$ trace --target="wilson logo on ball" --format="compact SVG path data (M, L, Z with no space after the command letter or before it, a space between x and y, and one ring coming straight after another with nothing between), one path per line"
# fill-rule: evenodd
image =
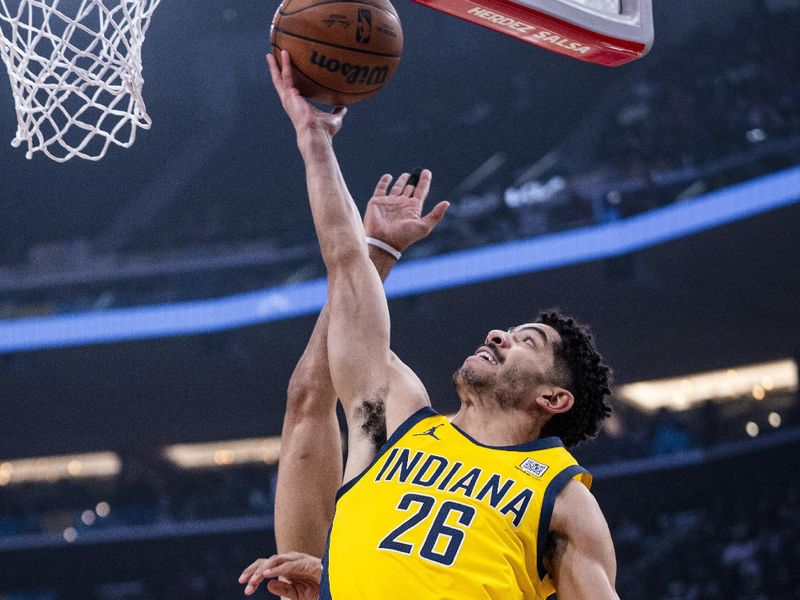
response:
M371 85L379 85L385 83L389 74L389 70L387 66L367 66L340 61L334 58L329 58L312 50L310 61L311 64L328 71L332 73L339 73L344 76L347 83L352 84L357 83Z
M397 12L389 0L282 0L273 18L270 36L273 54L278 61L283 50L289 53L294 69L294 84L302 96L313 101L334 105L353 104L371 96L390 80L397 68L403 51L403 31Z
M372 26L372 17L371 12L367 9L359 9L357 15L358 23L356 31L356 41L359 43L368 44L370 41Z

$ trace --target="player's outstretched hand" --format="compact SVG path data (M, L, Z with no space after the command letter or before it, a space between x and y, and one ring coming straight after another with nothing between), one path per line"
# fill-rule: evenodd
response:
M270 580L267 585L269 591L276 595L289 598L293 600L317 600L319 593L322 569L321 559L309 555L297 552L288 552L256 560L242 572L238 580L240 584L246 584L244 592L248 596L253 594L264 580Z
M366 235L383 241L402 252L409 246L427 236L443 218L449 206L447 201L439 202L426 216L422 215L423 206L429 192L432 176L429 170L425 169L413 175L403 172L389 189L393 177L387 173L381 177L369 202L364 217L364 226Z
M293 77L291 59L287 51L281 50L281 62L280 66L271 53L266 56L272 81L281 101L283 107L293 124L297 133L314 130L326 132L331 138L341 129L344 116L348 110L344 107L337 107L330 114L314 107L302 97L294 84Z

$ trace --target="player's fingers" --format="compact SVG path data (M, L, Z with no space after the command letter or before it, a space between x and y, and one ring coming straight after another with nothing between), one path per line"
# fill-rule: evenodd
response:
M409 178L410 178L410 174L404 171L397 179L392 187L390 194L393 195L401 195L403 192Z
M290 578L298 575L298 570L303 571L302 565L298 566L295 561L297 559L287 559L286 562L265 567L261 572L262 577L268 578L281 577L285 577Z
M281 58L282 66L281 75L284 85L290 88L294 88L293 77L292 64L291 59L289 53L285 50L281 50Z
M420 196L415 193L418 186L420 182L423 169L417 168L412 171L403 193L404 196L415 197L424 201L424 196Z
M248 596L254 594L258 587L258 585L248 584L244 590L244 594Z
M387 191L390 184L392 180L392 176L389 174L382 175L377 184L373 193L373 196L383 196L387 195Z
M286 563L291 563L309 558L308 555L294 551L291 551L273 555L266 559L261 559L261 570L273 568Z
M443 201L439 203L422 219L428 231L430 231L437 226L444 216L449 206L449 202Z
M251 576L248 580L248 584L256 584L260 582L260 581L264 579L264 569L257 569Z
M284 75L279 62L273 55L268 55L268 63L270 67L270 72L273 85L284 108L286 107L286 103L287 95L294 91L291 81L289 82L288 87L284 79Z
M259 568L263 569L264 559L257 559L243 571L239 578L239 583L245 583L252 575Z
M418 182L415 187L414 193L414 197L423 201L425 200L429 192L432 179L432 175L431 171L427 169L423 169L420 173Z
M298 598L294 588L291 584L276 579L268 582L267 587L270 592L278 596L289 598L292 600L297 600Z
M334 129L334 132L338 131L342 126L343 120L347 113L347 108L343 106L338 106L331 112L332 118L332 125Z
M274 87L280 92L281 86L280 69L275 58L272 54L267 54L266 58L268 65L272 82Z
M265 579L261 572L255 572L247 582L244 592L247 596L253 593Z
M262 559L257 568L262 573L283 564L288 561L296 560L297 557L293 556L293 553L285 553L283 554L279 554L273 555L266 559Z

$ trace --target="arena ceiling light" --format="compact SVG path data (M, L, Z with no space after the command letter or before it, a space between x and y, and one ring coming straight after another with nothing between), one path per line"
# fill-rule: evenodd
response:
M80 454L57 456L50 456L0 461L0 486L36 482L44 482L48 483L66 479L102 478L115 476L119 473L121 464L119 457L114 452L99 452L101 453Z
M192 444L180 444L168 446L164 451L165 455L172 463L181 468L188 469L210 468L253 463L275 464L278 460L280 449L280 437L269 437L265 438L234 440Z
M781 360L683 376L674 378L640 382L624 385L617 388L616 395L648 411L666 408L677 410L686 410L696 404L709 400L732 400L750 397L762 401L767 395L778 392L795 392L798 387L797 363L790 359Z

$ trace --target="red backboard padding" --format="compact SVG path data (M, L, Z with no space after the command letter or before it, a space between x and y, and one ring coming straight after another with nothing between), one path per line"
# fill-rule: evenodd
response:
M652 42L652 21L644 24L650 26L650 43L641 41L641 31L627 39L618 35L609 35L596 29L591 29L575 22L580 20L580 11L574 11L578 18L569 20L531 7L513 0L413 0L416 2L494 30L557 53L577 59L607 66L618 66L639 58L646 54ZM625 30L617 26L614 31Z

